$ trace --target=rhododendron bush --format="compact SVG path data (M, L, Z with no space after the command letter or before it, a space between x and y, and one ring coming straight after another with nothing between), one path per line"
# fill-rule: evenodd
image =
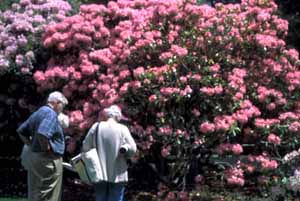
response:
M63 19L68 12L71 11L71 6L66 1L60 0L22 0L18 3L15 3L8 9L2 12L0 10L0 75L9 72L19 72L27 74L33 71L34 65L33 65L36 61L36 55L41 54L41 36L44 31L45 26L49 23Z
M86 131L97 118L99 111L111 104L119 104L128 118L128 124L139 146L139 155L140 159L155 152L160 154L156 158L168 165L161 173L168 188L179 187L185 188L185 184L189 178L188 174L197 162L195 183L199 182L196 178L202 178L200 183L208 181L212 175L230 185L244 186L254 182L270 182L263 178L271 179L280 176L277 170L282 156L299 144L297 135L300 130L299 90L300 82L299 56L296 50L286 48L284 40L288 30L288 22L278 17L276 4L272 1L243 0L241 4L216 4L215 8L205 5L198 5L192 0L137 0L131 1L121 0L117 2L109 2L107 6L99 5L82 5L79 14L65 18L62 22L48 25L43 40L44 46L55 52L49 61L47 70L35 72L34 76L40 93L55 89L61 89L70 101L69 112L72 129L71 133L75 135L84 135ZM211 164L210 171L204 167L208 163L200 164L199 152L208 148Z

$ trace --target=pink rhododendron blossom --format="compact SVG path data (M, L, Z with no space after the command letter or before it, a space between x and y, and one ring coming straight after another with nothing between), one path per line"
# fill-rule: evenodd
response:
M215 130L215 125L213 123L205 122L201 124L199 128L200 130L200 132L205 133L214 132Z
M83 116L81 111L74 111L70 113L70 123L72 124L76 124L81 122L82 120L83 122Z
M281 142L281 138L276 135L272 133L270 134L269 135L267 139L269 143L274 143L272 144L279 145Z
M243 151L243 147L239 144L233 144L232 147L232 152L237 155L242 153Z
M299 132L300 130L300 122L296 121L295 121L289 126L288 130L289 128L289 131L294 132Z
M168 147L165 147L161 150L161 154L163 157L167 157L170 153L170 146L166 146Z
M244 174L243 170L237 167L235 167L233 168L227 169L225 175L225 177L228 183L229 184L231 185L244 186L245 182L244 178Z
M263 153L263 155L260 155L256 157L256 162L257 160L260 164L262 168L262 169L267 170L273 170L277 168L278 166L278 165L277 161L273 160L271 160L267 155L266 157Z

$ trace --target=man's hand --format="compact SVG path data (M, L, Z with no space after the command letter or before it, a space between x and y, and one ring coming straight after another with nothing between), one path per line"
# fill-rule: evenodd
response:
M36 135L36 136L41 146L42 151L47 152L51 151L51 148L49 143L48 138L40 134Z
M20 134L21 135L19 135L23 143L27 145L31 145L31 141L30 138L24 136Z

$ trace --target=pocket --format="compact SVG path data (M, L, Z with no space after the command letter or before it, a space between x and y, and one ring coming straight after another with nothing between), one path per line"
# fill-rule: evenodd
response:
M53 160L54 168L54 174L58 176L62 175L63 170L62 163L62 159L60 158L56 159Z
M41 154L37 153L32 153L31 162L32 163L30 168L34 175L36 175L42 181L52 180L51 179L55 172L55 165L52 159L45 157L41 156Z

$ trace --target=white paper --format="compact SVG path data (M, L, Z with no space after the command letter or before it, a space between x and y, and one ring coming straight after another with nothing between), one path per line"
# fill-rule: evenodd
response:
M63 164L62 162L63 167L67 169L75 172L76 171L70 163L63 162Z

